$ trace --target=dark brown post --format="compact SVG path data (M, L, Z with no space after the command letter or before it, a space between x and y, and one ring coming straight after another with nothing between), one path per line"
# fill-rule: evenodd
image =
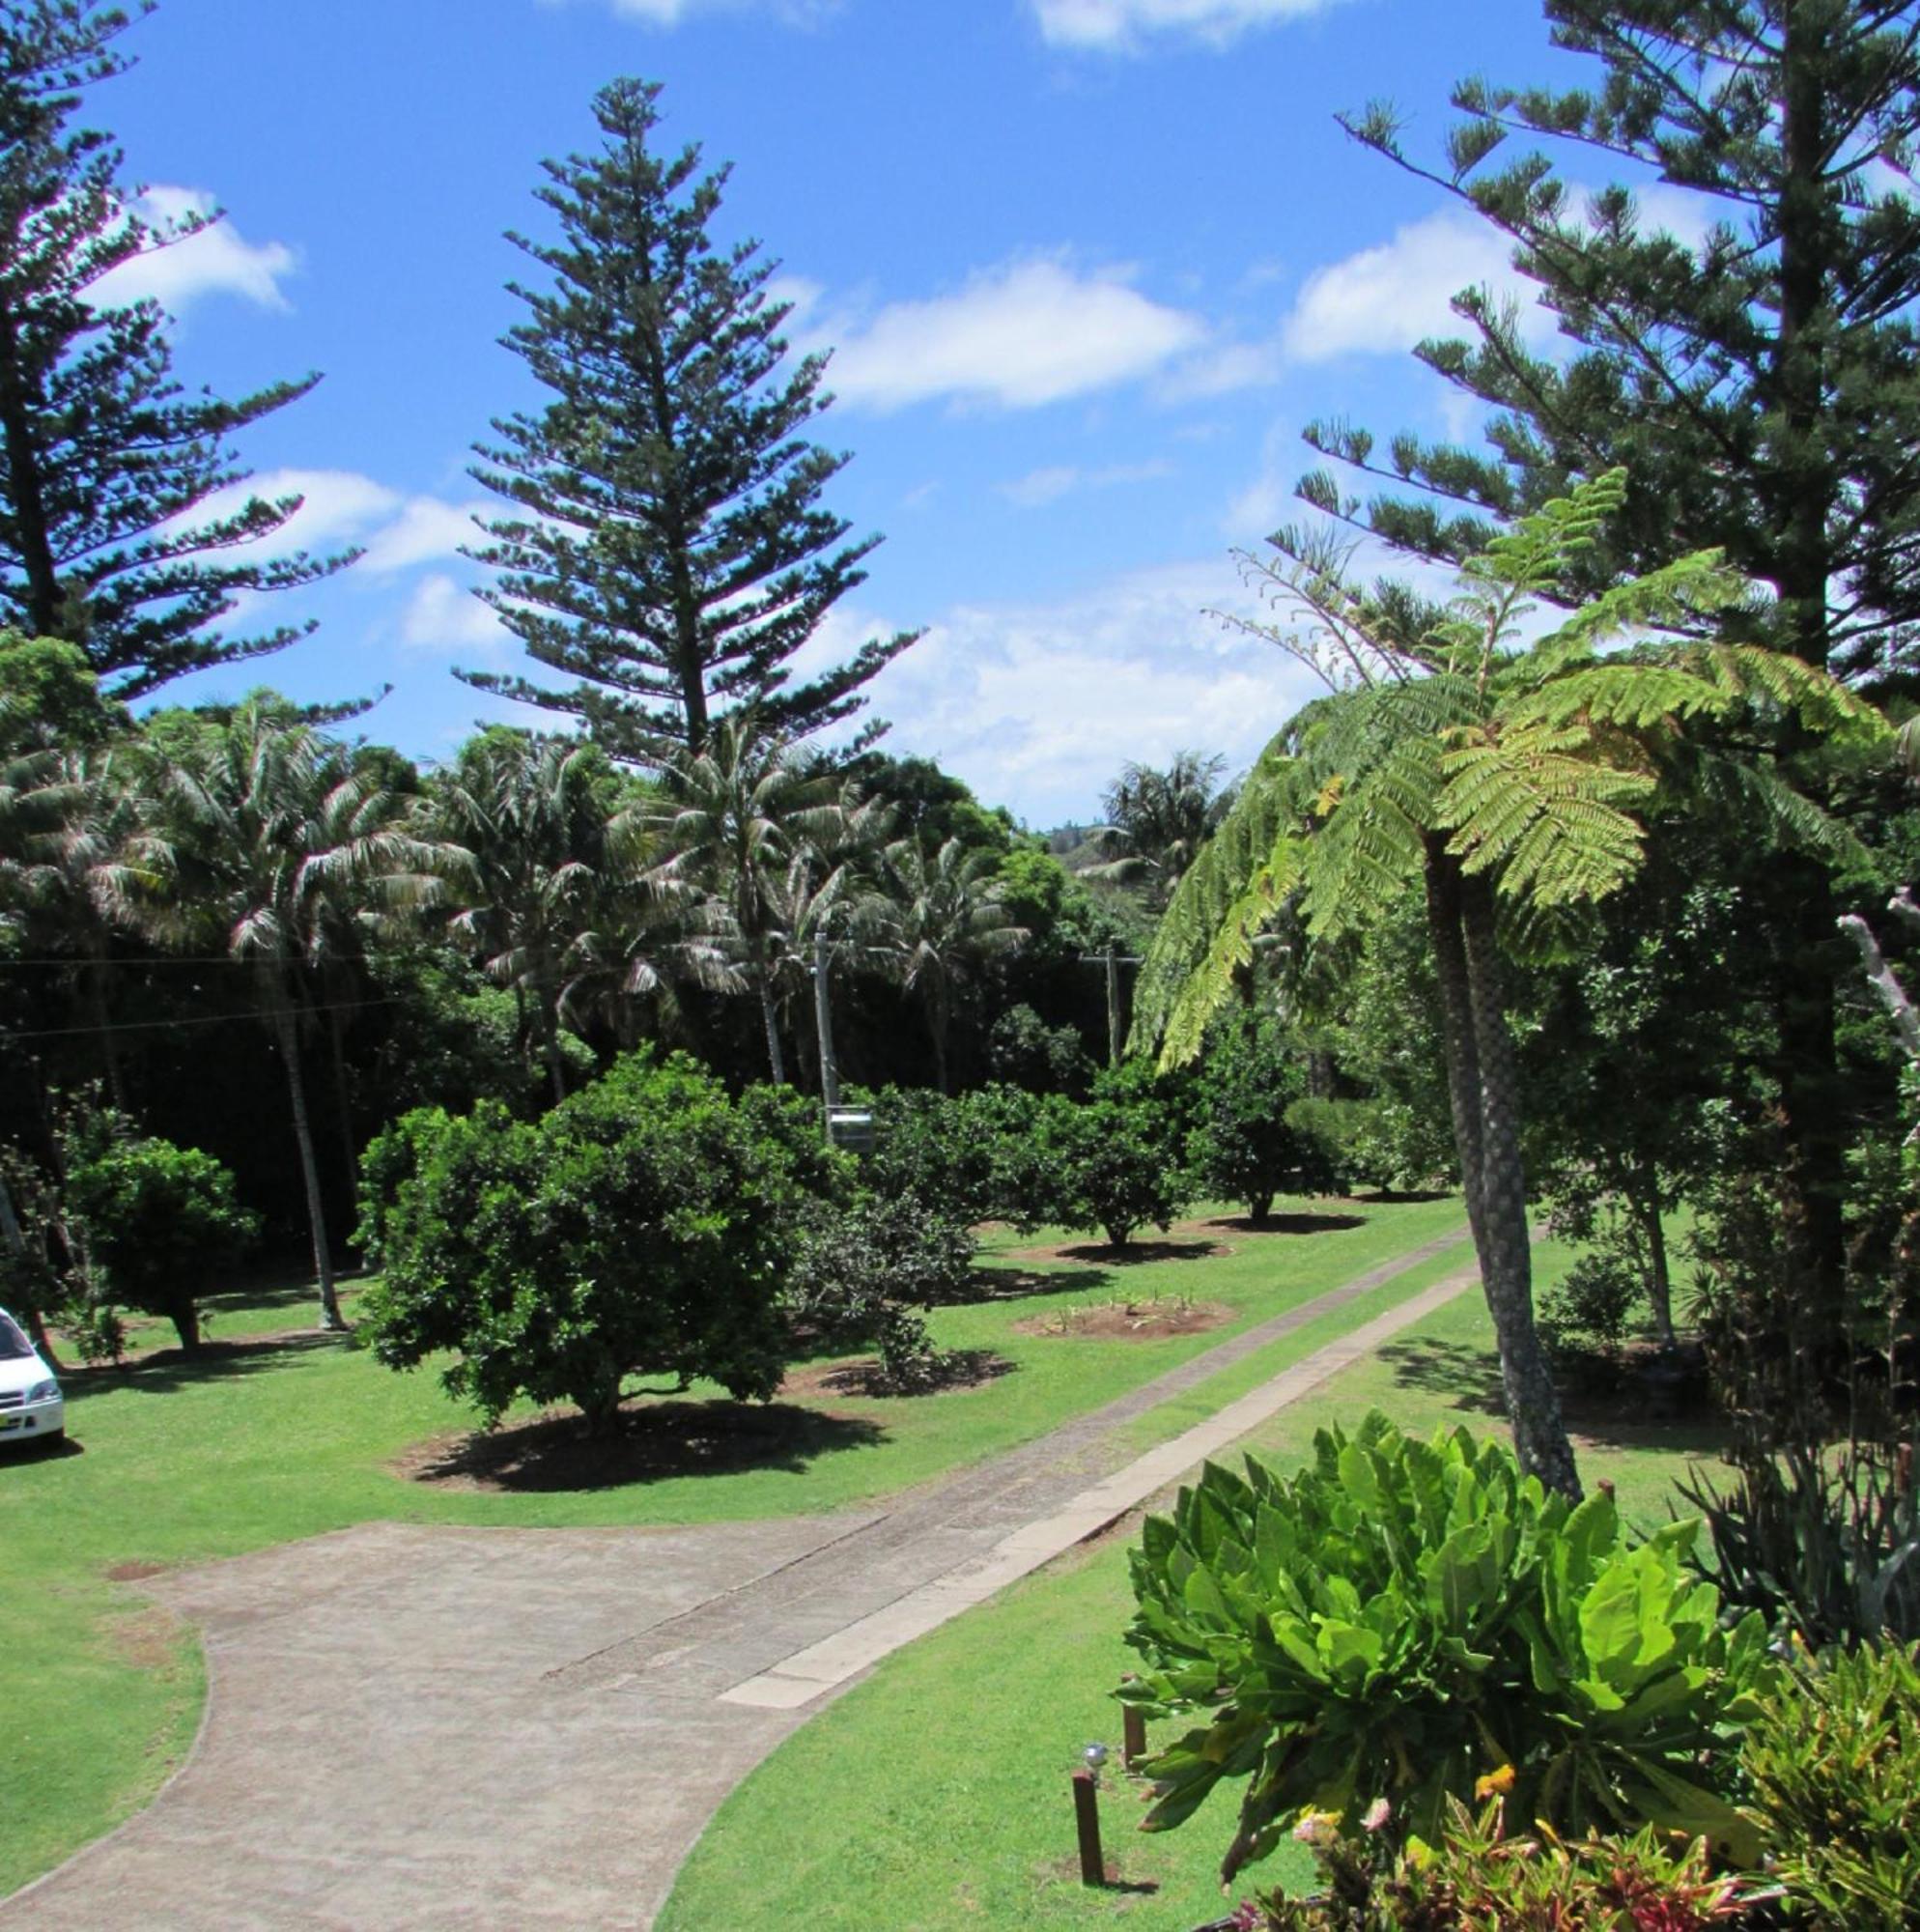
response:
M1097 1796L1097 1780L1093 1771L1083 1769L1072 1773L1072 1781L1082 1879L1086 1887L1104 1888L1106 1882L1105 1865L1101 1841Z
M1122 1704L1122 1759L1124 1768L1131 1771L1147 1753L1144 1719L1137 1707L1130 1704ZM1138 1681L1129 1673L1122 1681L1129 1683Z

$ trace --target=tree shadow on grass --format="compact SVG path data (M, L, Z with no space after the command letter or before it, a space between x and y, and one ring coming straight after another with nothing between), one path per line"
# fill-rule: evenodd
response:
M1728 1439L1724 1418L1707 1403L1695 1399L1676 1406L1656 1397L1643 1378L1627 1373L1614 1386L1602 1387L1570 1380L1564 1373L1557 1377L1566 1425L1575 1435L1602 1447L1658 1448L1690 1455L1715 1454ZM1418 1337L1381 1346L1378 1356L1392 1368L1397 1385L1451 1398L1454 1409L1504 1420L1507 1414L1497 1354L1459 1343Z
M1087 1291L1102 1287L1108 1278L1104 1269L1084 1267L1031 1268L984 1264L974 1271L977 1291L968 1304Z
M314 1329L296 1333L253 1337L231 1342L208 1341L193 1354L173 1347L129 1360L121 1366L69 1367L61 1373L62 1387L70 1405L97 1395L121 1391L159 1395L207 1381L255 1374L279 1368L314 1351L345 1347L351 1339L344 1334Z
M1351 1230L1367 1226L1368 1216L1353 1213L1307 1211L1272 1214L1259 1218L1245 1215L1214 1217L1198 1224L1204 1228L1243 1235L1272 1235L1300 1236Z
M1228 1252L1225 1244L1205 1238L1152 1238L1134 1240L1124 1247L1093 1242L1062 1246L1051 1251L1063 1260L1097 1264L1103 1268L1139 1265L1157 1262L1197 1260Z
M585 1435L577 1413L546 1414L524 1423L420 1445L391 1465L400 1475L429 1484L520 1493L603 1490L692 1476L712 1476L766 1471L801 1474L822 1455L879 1444L889 1432L868 1418L841 1416L788 1403L754 1404L714 1401L658 1403L622 1410L617 1430L596 1438Z

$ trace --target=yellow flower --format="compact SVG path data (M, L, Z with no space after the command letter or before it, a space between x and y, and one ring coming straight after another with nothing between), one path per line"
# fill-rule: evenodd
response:
M1504 1764L1494 1771L1478 1779L1475 1788L1475 1799L1484 1801L1495 1796L1504 1797L1512 1790L1515 1780L1515 1773L1511 1764Z

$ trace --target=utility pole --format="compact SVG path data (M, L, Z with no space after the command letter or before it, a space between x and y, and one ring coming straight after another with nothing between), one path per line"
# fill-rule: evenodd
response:
M813 942L813 962L812 971L815 1011L824 1107L829 1115L840 1104L839 1079L832 1028L830 980L831 945L825 929L816 929Z
M1138 956L1118 954L1115 944L1110 941L1103 953L1080 955L1082 963L1100 965L1105 968L1110 1057L1110 1065L1116 1067L1120 1063L1123 1045L1119 972L1120 966L1139 966L1143 960Z

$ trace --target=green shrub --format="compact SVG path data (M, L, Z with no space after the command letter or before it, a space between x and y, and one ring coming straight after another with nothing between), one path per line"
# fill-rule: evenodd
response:
M1264 1220L1276 1195L1300 1184L1310 1158L1310 1144L1288 1123L1287 1106L1300 1096L1304 1082L1303 1056L1289 1041L1276 1016L1240 1013L1210 1032L1199 1078L1196 1101L1197 1123L1188 1141L1188 1157L1198 1188L1208 1198L1244 1201L1253 1219Z
M175 1326L183 1349L193 1352L201 1343L200 1298L218 1272L240 1259L259 1236L259 1217L239 1203L232 1174L211 1154L158 1138L116 1134L113 1117L99 1114L64 1135L66 1208L83 1235L87 1255L97 1277L91 1302L111 1301L166 1319ZM117 1353L115 1322L90 1323L87 1347L104 1345Z
M1314 1813L1299 1833L1312 1845L1323 1881L1315 1895L1293 1900L1281 1891L1259 1899L1228 1923L1250 1932L1560 1932L1616 1927L1621 1932L1698 1932L1711 1924L1740 1918L1774 1890L1713 1872L1708 1847L1699 1838L1680 1846L1650 1826L1627 1837L1594 1836L1568 1842L1548 1831L1508 1836L1504 1806L1497 1799L1475 1817L1458 1799L1451 1799L1445 1833L1436 1847L1419 1844L1394 1852L1384 1833L1354 1833Z
M1039 1101L1018 1088L991 1087L952 1098L924 1089L885 1088L874 1099L875 1148L862 1165L863 1182L877 1197L913 1200L940 1218L968 1226L991 1219L1020 1220L1022 1210L1019 1165Z
M1626 1258L1616 1249L1607 1246L1583 1254L1540 1299L1537 1321L1543 1341L1557 1356L1591 1355L1617 1356L1624 1345L1632 1316L1644 1298L1642 1285Z
M1144 1223L1166 1229L1191 1199L1190 1181L1182 1161L1182 1123L1172 1100L1139 1080L1116 1080L1104 1073L1092 1099L1082 1103L1052 1095L1038 1108L1027 1136L1008 1151L1016 1170L1017 1217L1027 1226L1057 1225L1077 1232L1103 1232L1112 1247L1124 1249Z
M1786 1889L1789 1922L1854 1932L1905 1932L1920 1923L1920 1652L1905 1645L1868 1646L1797 1670L1766 1702L1742 1743L1740 1766L1748 1786L1750 1814L1766 1846L1771 1868Z
M363 1326L380 1360L401 1370L446 1350L455 1356L440 1378L451 1394L474 1402L491 1424L518 1398L577 1403L594 1432L612 1422L634 1375L666 1375L674 1392L710 1378L738 1398L768 1398L780 1383L789 1335L776 1302L814 1189L844 1185L845 1161L811 1141L797 1150L784 1102L733 1103L718 1081L684 1055L659 1063L639 1052L533 1123L514 1121L498 1103L483 1103L466 1118L427 1109L406 1116L370 1147L363 1165L361 1239L384 1277L365 1298Z
M1172 1519L1148 1518L1131 1563L1138 1611L1127 1637L1146 1667L1120 1695L1157 1717L1195 1716L1200 1723L1144 1767L1158 1788L1147 1830L1181 1825L1222 1780L1248 1780L1225 1875L1260 1857L1307 1810L1358 1811L1384 1799L1402 1831L1436 1836L1449 1797L1468 1798L1482 1776L1511 1768L1517 1814L1574 1833L1655 1824L1740 1846L1750 1834L1718 1791L1722 1755L1776 1670L1758 1615L1723 1630L1716 1592L1681 1564L1698 1524L1676 1523L1632 1545L1605 1493L1575 1507L1521 1473L1510 1449L1458 1431L1418 1443L1374 1412L1350 1441L1339 1429L1317 1435L1313 1463L1290 1478L1250 1458L1244 1479L1215 1465L1180 1495Z
M950 1373L951 1360L935 1348L918 1309L963 1299L973 1293L975 1242L968 1229L934 1215L914 1200L866 1197L847 1207L827 1208L808 1221L800 1238L786 1289L786 1303L795 1321L827 1347L878 1346L881 1356L881 1381L889 1393L917 1392L938 1385Z
M1736 1480L1723 1488L1698 1480L1680 1485L1682 1496L1705 1520L1710 1533L1710 1559L1698 1564L1731 1607L1760 1612L1779 1637L1793 1634L1814 1650L1888 1636L1903 1642L1920 1641L1920 1500L1899 1452L1861 1442L1839 1451L1792 1444L1776 1453L1750 1444L1739 1454Z

